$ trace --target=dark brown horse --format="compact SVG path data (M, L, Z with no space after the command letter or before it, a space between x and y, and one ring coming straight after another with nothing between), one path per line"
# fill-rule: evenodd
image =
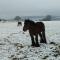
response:
M43 22L37 22L35 23L34 21L30 20L25 20L23 30L24 31L30 30L29 31L31 37L32 45L33 46L39 47L38 39L38 35L39 35L41 40L40 39L40 43L48 43L46 42L45 31L45 26ZM35 35L35 39L34 41L34 37Z

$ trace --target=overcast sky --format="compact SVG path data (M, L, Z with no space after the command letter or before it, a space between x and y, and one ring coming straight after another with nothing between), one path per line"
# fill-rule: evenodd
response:
M13 17L17 15L22 16L43 16L49 14L53 15L60 16L60 0L0 0L0 17Z

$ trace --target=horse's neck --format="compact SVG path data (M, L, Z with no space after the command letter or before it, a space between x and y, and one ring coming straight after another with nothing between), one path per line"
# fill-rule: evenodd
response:
M31 25L29 28L29 31L31 31L35 29L35 25Z

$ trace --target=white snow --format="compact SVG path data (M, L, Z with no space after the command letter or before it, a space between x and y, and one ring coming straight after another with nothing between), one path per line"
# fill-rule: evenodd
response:
M48 44L40 44L40 47L31 47L31 41L28 31L27 32L23 32L23 25L21 26L17 27L17 22L3 22L5 23L1 22L0 23L0 60L60 60L60 21L45 21L47 22L43 21L45 23L46 31L46 37ZM50 42L54 42L56 44L50 44ZM23 24L23 22L21 23Z

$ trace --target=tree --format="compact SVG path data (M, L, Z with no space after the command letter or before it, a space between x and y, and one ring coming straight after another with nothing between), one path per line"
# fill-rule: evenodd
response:
M13 19L19 21L21 18L22 17L17 16Z
M51 21L52 17L51 15L47 15L46 17L41 20L45 21Z
M1 18L0 20L1 22Z

